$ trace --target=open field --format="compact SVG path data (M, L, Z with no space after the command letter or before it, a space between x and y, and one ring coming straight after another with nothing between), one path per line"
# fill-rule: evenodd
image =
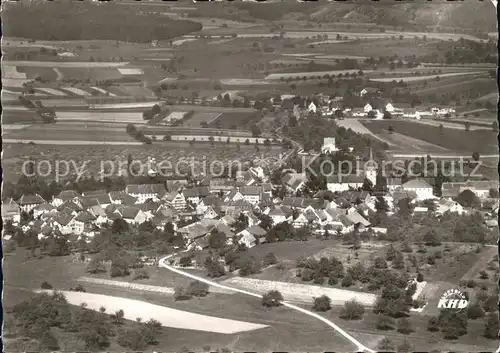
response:
M327 71L305 72L279 73L271 74L265 77L266 80L277 80L289 78L304 77L315 77L319 76L322 77L325 75L336 75L343 74L341 75L356 73L360 70L330 70L332 71ZM372 70L366 70L364 74L372 72ZM389 80L389 82L391 81L393 80Z
M163 326L175 328L226 334L231 334L265 328L265 325L256 324L191 313L148 303L136 300L113 296L97 294L66 291L62 291L69 303L75 305L79 305L83 302L87 304L87 308L98 312L102 305L111 313L124 308L124 318L130 320L134 320L139 317L143 319L144 322L152 318L159 321Z
M62 91L50 88L37 88L37 91L41 91L43 93L47 95L60 96L64 97L67 96L68 96L68 94Z
M83 90L75 87L61 87L63 90L68 91L75 95L80 96L90 96L91 94L86 91Z
M393 120L391 121L364 121L363 124L371 131L377 135L386 139L389 134L388 129L391 124L395 131L399 134L415 139L421 140L440 147L446 149L458 152L469 153L476 152L488 154L497 150L496 132L484 130L466 131L461 131L457 129L445 129L442 134L437 126L426 125L411 121L405 121Z
M236 129L242 126L248 126L260 120L260 114L255 112L253 113L244 112L246 113L238 112L224 112L215 119L212 122L209 126L214 127L219 127L225 129Z

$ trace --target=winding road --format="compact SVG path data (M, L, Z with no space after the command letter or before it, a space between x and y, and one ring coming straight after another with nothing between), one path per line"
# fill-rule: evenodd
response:
M284 301L282 305L291 309L295 310L324 322L352 343L357 346L357 351L362 352L375 353L375 351L365 346L337 325L329 320L320 315L300 307ZM178 254L172 254L159 259L159 266L167 269L173 272L207 284L211 286L232 291L259 298L262 298L262 295L244 290L224 285L192 274L178 269L168 265L165 261Z

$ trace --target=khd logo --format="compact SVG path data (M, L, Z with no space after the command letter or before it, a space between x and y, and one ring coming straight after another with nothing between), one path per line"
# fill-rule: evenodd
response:
M452 289L446 291L441 297L437 306L438 308L445 309L456 309L460 310L465 308L468 306L469 302L466 297L464 293L456 289Z

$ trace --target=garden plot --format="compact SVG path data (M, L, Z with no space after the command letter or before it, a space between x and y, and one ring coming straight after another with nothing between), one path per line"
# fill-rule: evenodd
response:
M195 38L182 38L184 39L180 39L172 42L172 45L178 46L179 45L184 44L182 43L198 40Z
M85 91L78 88L72 87L61 87L61 88L74 94L80 96L90 96L91 94Z
M376 295L372 294L340 289L310 285L291 283L262 280L258 279L235 277L221 282L225 285L231 286L242 289L251 290L263 294L271 290L276 290L282 293L285 301L290 301L311 303L314 299L323 295L330 297L333 305L342 305L347 301L355 299L362 304L368 306L374 306L376 299Z
M161 121L160 124L166 124L182 119L187 112L183 112L176 111L172 112Z
M59 96L67 96L67 94L61 91L51 88L37 88L38 91L42 91L42 92L50 95Z
M42 104L46 107L87 107L88 105L86 101L82 99L44 99L43 101L42 99Z
M211 112L197 112L199 113L195 113L193 117L187 121L181 126L186 127L200 127L202 123L210 124L211 123L217 119L223 113Z
M118 68L119 73L123 75L140 75L144 74L143 70L142 69L134 68Z
M97 87L92 87L90 88L96 91L105 95L113 97L117 95L113 93L105 90L101 88Z
M124 310L124 318L134 321L139 317L145 322L152 318L160 322L162 326L183 329L228 334L232 334L260 329L268 327L264 325L232 320L192 313L153 304L142 301L98 294L78 292L61 291L64 295L69 303L73 305L79 305L83 302L87 304L87 308L93 310L98 311L102 306L106 308L106 312L113 313L119 310Z
M58 121L77 121L100 122L127 123L143 123L142 113L138 112L87 112L72 112L62 111L57 113L57 117Z
M124 76L115 68L88 67L62 67L64 68L58 68L65 80L74 80L83 81L88 80L95 81L112 80L116 80L121 78Z

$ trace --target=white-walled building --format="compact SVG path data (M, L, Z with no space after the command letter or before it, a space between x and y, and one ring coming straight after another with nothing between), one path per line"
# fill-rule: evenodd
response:
M417 200L421 200L432 199L436 197L433 194L433 187L426 182L425 180L419 179L413 179L403 184L402 187L405 191L411 191L415 192L417 196Z

